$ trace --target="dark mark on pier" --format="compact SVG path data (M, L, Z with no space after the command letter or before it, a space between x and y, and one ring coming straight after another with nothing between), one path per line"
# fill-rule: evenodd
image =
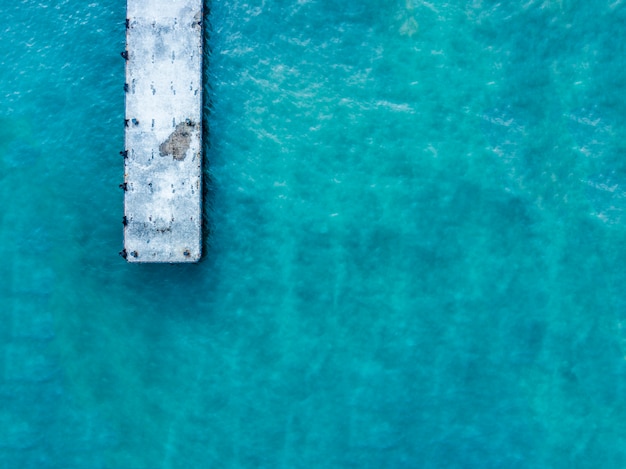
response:
M164 227L156 228L156 231L162 234L166 233L167 232L172 232L172 229L171 224L170 226Z
M193 28L201 28L202 24L202 17L201 12L197 12L195 16L194 17L194 21L192 25Z
M175 128L171 135L159 146L159 151L161 156L171 155L176 160L181 161L185 159L187 150L188 150L190 145L192 136L189 127L195 128L195 123L189 120L185 122L179 123Z

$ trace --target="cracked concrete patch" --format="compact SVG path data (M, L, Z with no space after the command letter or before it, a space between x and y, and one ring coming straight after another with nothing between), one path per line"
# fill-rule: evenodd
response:
M181 161L185 159L187 151L190 145L192 137L192 130L195 129L195 124L188 122L182 122L177 125L172 133L159 147L160 156L164 157L170 155L176 160Z

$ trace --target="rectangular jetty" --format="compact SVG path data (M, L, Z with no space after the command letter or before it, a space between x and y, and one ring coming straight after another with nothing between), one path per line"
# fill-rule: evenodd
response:
M202 237L202 0L127 0L126 49L123 55L126 60L126 76L124 174L124 255L129 262L146 263L164 263L197 262L201 257Z

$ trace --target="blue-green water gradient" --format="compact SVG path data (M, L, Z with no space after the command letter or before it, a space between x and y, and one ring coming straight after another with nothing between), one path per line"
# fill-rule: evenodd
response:
M236 0L207 4L207 117L206 168L207 246L203 262L197 266L128 265L116 254L122 248L122 179L124 43L124 0L15 1L0 3L0 469L343 468L620 468L626 467L626 144L625 4L620 0L438 1Z

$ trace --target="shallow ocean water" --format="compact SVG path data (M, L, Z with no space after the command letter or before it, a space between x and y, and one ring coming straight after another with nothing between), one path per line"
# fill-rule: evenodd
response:
M0 468L134 469L207 467L230 468L622 468L626 463L626 302L624 295L626 249L625 74L626 6L620 1L531 1L511 4L482 0L444 2L301 0L213 1L206 19L210 55L207 65L207 245L203 262L196 266L128 265L117 255L122 243L122 161L118 154L123 142L123 63L125 3L120 0L43 2L27 0L0 4L0 242Z

